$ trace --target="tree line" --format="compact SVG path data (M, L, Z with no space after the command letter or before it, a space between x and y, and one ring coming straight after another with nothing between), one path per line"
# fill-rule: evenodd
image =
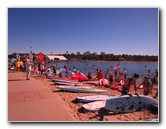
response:
M72 53L70 54L63 54L64 58L65 57L69 60L82 60L97 61L154 61L152 62L158 61L158 56L150 55L132 55L124 54L120 55L108 54L99 54L101 55L93 54L87 54L89 55L81 54L77 55L77 54Z

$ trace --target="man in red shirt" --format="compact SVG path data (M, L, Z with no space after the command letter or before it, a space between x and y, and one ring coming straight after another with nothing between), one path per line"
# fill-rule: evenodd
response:
M103 78L103 74L101 70L100 70L97 75L98 79L99 80Z

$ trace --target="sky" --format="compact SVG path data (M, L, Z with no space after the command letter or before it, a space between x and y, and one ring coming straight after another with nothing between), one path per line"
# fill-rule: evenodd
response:
M8 54L17 53L27 53L31 51L35 53L41 52L45 54L63 54L67 51L70 53L75 53L79 52L82 54L87 51L89 51L92 53L96 52L99 54L104 51L107 54L112 54L147 55L159 55L159 37L158 8L8 8Z

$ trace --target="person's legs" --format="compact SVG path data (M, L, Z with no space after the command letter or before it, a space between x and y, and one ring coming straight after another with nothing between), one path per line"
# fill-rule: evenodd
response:
M128 95L128 93L127 88L126 88L122 86L121 96L122 95Z
M27 76L26 80L31 80L29 78L31 70L29 67L27 71Z

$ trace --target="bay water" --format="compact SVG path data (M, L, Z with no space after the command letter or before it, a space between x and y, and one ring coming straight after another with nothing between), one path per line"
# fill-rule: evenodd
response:
M109 69L113 68L119 64L119 70L125 71L123 70L126 69L127 75L127 77L132 77L134 73L135 73L139 74L140 78L139 79L141 80L146 76L149 74L151 77L155 75L155 71L157 68L157 70L159 69L159 65L158 62L137 62L115 61L111 62L105 61L100 62L96 61L79 61L81 62L75 61L63 62L63 61L61 62L51 62L46 64L47 68L48 67L52 66L57 65L59 69L60 69L64 68L64 64L66 66L72 71L74 66L80 70L83 74L87 75L90 71L95 73L96 75L96 69L94 68L97 68L103 72L104 75L107 69ZM116 70L112 70L113 75L114 73L114 71Z

